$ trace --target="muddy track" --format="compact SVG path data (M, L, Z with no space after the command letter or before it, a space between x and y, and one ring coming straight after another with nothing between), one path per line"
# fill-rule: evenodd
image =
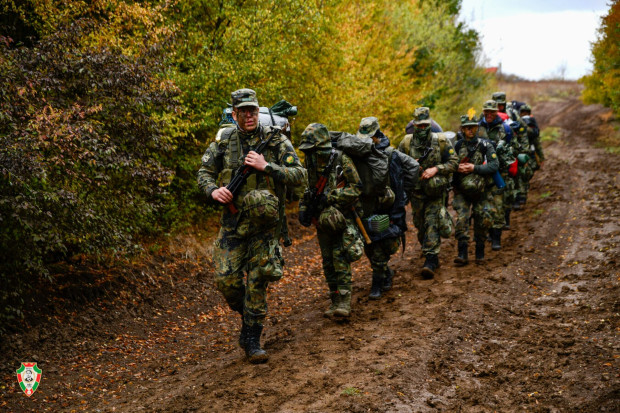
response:
M346 322L335 322L321 316L329 301L320 268L318 246L312 233L292 223L297 242L286 253L288 277L269 291L270 316L262 339L271 358L266 365L247 365L235 344L240 326L213 288L209 263L181 268L166 256L153 269L153 294L126 293L135 305L107 303L105 313L87 304L13 335L3 345L2 365L8 365L2 382L0 406L12 410L80 411L351 412L520 411L620 411L620 293L620 225L618 206L620 195L620 158L595 146L603 108L569 100L539 103L533 110L542 128L559 127L560 138L546 144L547 162L535 176L526 209L512 214L512 229L504 233L502 252L488 252L486 264L455 268L456 242L452 239L442 241L440 274L433 280L424 280L417 275L423 261L413 230L408 231L406 251L392 260L396 273L393 289L376 302L367 299L371 275L365 257L354 266L353 316ZM35 358L45 373L40 389L28 400L16 386L13 371L28 358Z

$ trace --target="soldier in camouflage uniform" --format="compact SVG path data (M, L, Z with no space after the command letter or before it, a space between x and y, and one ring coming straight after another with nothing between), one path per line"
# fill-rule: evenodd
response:
M233 117L237 125L218 133L218 139L210 144L202 158L202 164L198 174L198 185L211 203L229 206L223 210L220 221L221 227L214 246L215 282L231 309L242 314L242 326L239 342L251 363L260 363L267 360L267 354L260 346L260 338L266 313L266 292L269 282L281 278L283 263L279 241L284 209L284 185L303 185L305 173L293 147L286 137L280 134L275 135L261 155L254 151L261 141L272 132L272 128L262 126L258 121L259 107L255 92L250 89L241 89L232 93ZM226 187L240 165L247 165L254 169L238 192L233 195Z
M493 185L492 175L499 169L499 164L495 150L491 142L477 136L479 126L472 107L471 114L461 116L461 139L454 145L459 159L458 169L453 178L454 195L452 205L457 215L456 222L455 235L458 242L458 255L454 262L462 266L468 264L468 249L470 217L473 217L474 223L475 257L479 264L484 258L484 252L486 237L493 223L491 190Z
M441 237L450 237L453 225L452 219L445 207L448 194L447 192L450 176L458 168L458 158L451 143L445 136L432 133L430 129L431 125L429 109L425 107L415 108L414 117L415 130L413 134L405 136L399 145L398 150L410 156L419 162L421 174L419 181L410 195L414 224L418 231L418 239L422 247L422 252L426 259L421 273L424 278L433 278L439 265L438 255L440 251Z
M513 131L515 142L514 148L515 148L518 164L518 170L517 174L514 178L515 186L515 194L511 210L517 210L521 209L525 202L529 185L529 181L533 175L533 171L530 160L530 145L527 133L527 126L518 121L511 121L510 126ZM507 216L506 228L509 227L509 220Z
M527 133L526 131L529 146L528 151L529 159L528 163L532 170L532 174L541 167L545 159L542 146L540 140L540 131L535 118L531 114L531 107L527 104L523 104L519 109L521 118L527 126ZM526 203L531 177L526 182L524 186L525 191L517 200L522 207Z
M318 241L320 247L324 274L330 293L331 304L324 316L349 317L351 312L352 279L351 274L351 263L359 259L363 253L363 243L354 220L354 208L359 206L358 200L362 190L362 182L351 158L337 149L333 149L328 129L323 124L312 123L304 130L299 148L305 153L305 164L308 174L308 188L299 204L299 218L302 225L308 226L312 223L316 224ZM316 187L321 175L327 174L327 181L322 194L316 194Z
M492 245L492 249L496 251L501 249L501 237L502 231L506 223L506 217L509 213L514 198L514 182L513 177L509 172L509 168L516 160L514 154L512 132L510 126L503 121L498 115L497 102L493 100L487 100L483 106L483 116L480 121L478 135L481 138L489 140L495 148L497 156L499 160L499 171L507 186L502 189L493 188L492 192L493 196L493 223L490 233Z
M381 131L377 117L362 118L357 134L360 139L372 138L376 149L387 154L389 158L388 162L389 188L385 196L378 197L369 195L367 200L361 201L364 208L364 218L374 215L385 217L390 222L385 230L374 234L369 227L368 232L372 243L365 245L365 252L371 264L372 271L372 283L369 299L379 299L382 293L391 289L394 272L388 265L390 257L397 252L401 244L400 239L404 237L404 233L407 229L406 220L406 206L408 202L408 194L412 192L419 175L419 164L414 159L390 146L390 142L386 135ZM362 194L362 199L366 197Z

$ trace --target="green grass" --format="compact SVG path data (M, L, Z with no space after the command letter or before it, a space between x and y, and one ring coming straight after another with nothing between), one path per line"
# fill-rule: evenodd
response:
M556 127L550 127L543 129L541 132L541 142L548 142L546 141L554 142L558 140L560 136L560 128Z
M542 193L538 196L542 199L544 199L549 197L553 194L552 193L551 191L547 191L547 192Z
M361 395L361 390L354 387L348 387L344 389L341 394L347 396L357 396Z
M535 209L537 210L533 210L531 214L534 217L541 215L543 212L543 210L541 209Z
M613 146L609 147L605 147L605 151L611 154L620 154L620 146Z

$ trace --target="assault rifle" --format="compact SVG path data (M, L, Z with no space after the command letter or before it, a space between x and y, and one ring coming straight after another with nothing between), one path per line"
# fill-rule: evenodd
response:
M478 143L472 150L468 150L468 152L466 156L459 162L461 163L470 163L473 156L478 148L480 144L480 142L478 142Z
M255 169L251 166L242 164L235 172L230 182L226 187L232 194L234 199L240 189L245 183L248 177ZM284 128L284 126L279 128L274 128L267 136L264 140L263 139L253 151L260 155L265 149L273 137L274 137L280 134ZM232 201L226 205L233 216L239 212Z
M338 153L334 148L332 150L326 166L321 173L314 187L310 188L310 195L307 204L306 214L302 217L300 217L300 223L304 226L309 227L313 221L315 221L319 213L319 199L324 193L326 185L329 179L329 176L337 158Z

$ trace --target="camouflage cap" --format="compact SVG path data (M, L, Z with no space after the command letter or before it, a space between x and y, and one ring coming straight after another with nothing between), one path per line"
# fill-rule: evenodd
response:
M373 137L380 128L378 120L376 117L366 117L361 120L357 134L358 138L364 138Z
M487 100L483 105L482 111L493 111L497 112L498 110L497 101L493 100Z
M523 112L530 112L530 114L532 110L531 108L528 104L524 104L520 107L519 111L520 113Z
M236 108L247 106L253 106L258 108L259 106L255 91L251 89L240 89L231 93L231 98L233 107Z
M331 141L328 129L325 125L318 123L313 123L308 125L302 133L301 138L301 142L299 149L303 151L309 150L317 148L331 148Z
M414 110L413 116L413 120L415 125L429 125L431 124L430 111L428 107L419 107Z
M462 115L460 119L461 125L462 126L478 126L479 119L474 115L468 116L470 115Z
M492 100L496 101L499 104L506 104L506 93L504 92L496 92L492 94Z

